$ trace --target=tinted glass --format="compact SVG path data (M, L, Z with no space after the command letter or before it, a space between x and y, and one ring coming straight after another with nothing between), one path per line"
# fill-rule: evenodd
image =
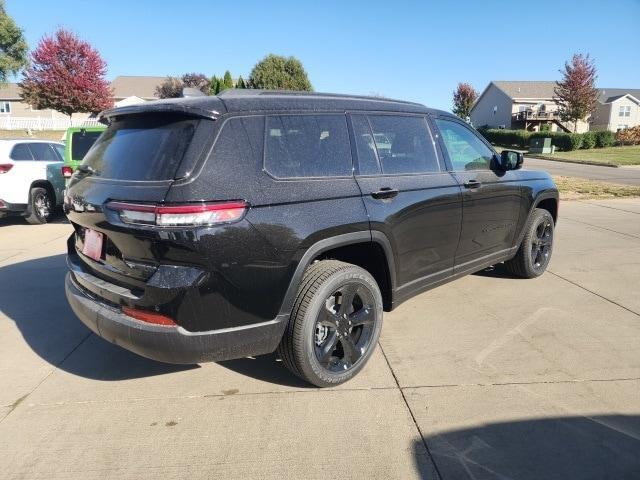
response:
M377 150L381 165L384 174L393 174L437 172L439 168L434 148L427 129L425 119L421 117L381 115L369 117Z
M33 160L33 156L32 156L31 152L26 144L16 144L13 148L10 154L11 159L16 161L25 160Z
M359 174L364 175L376 174L380 173L380 168L372 133L367 118L363 115L352 115L352 121L358 158Z
M347 176L352 174L351 154L345 115L283 115L281 116L268 116L266 122L265 167L273 176L280 178L334 176Z
M35 160L42 161L60 161L60 160L51 146L47 143L30 143L29 147Z
M82 131L78 132L73 132L71 140L71 160L82 160L91 147L95 142L102 132L93 132Z
M112 123L90 150L84 158L83 164L92 167L95 171L94 176L122 180L164 180L173 179L176 171L193 136L198 120L166 115L155 116L136 115L124 117Z
M60 160L64 160L64 155L65 147L62 145L56 144L52 144L52 146L56 152L57 152L60 157Z
M446 148L454 170L458 171L469 170L487 170L491 168L491 163L494 155L490 148L485 145L477 136L476 134L466 127L456 122L439 119L436 119L436 123L441 133Z

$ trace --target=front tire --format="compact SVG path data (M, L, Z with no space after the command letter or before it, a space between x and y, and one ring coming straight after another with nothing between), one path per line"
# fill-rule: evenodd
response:
M54 199L51 198L48 191L44 188L39 187L35 187L30 190L29 199L28 213L26 217L27 222L31 224L43 224L47 223L51 216L53 211Z
M541 209L535 209L526 227L525 234L521 244L514 258L504 263L508 271L514 275L524 278L534 278L543 274L547 267L551 258L553 248L554 230L554 221L552 216L547 210Z
M316 386L323 387L339 385L354 377L364 366L372 355L379 338L382 326L382 297L376 281L366 270L354 265L333 260L325 260L316 263L307 269L300 286L286 331L278 348L278 352L283 362L295 375Z

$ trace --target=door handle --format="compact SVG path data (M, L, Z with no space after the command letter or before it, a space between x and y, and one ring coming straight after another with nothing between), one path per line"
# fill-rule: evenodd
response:
M371 193L371 196L376 199L389 199L393 198L398 195L399 191L399 190L388 187L384 187L379 190Z
M479 180L472 179L463 183L463 185L465 188L472 189L478 188L481 186L481 182L477 181Z

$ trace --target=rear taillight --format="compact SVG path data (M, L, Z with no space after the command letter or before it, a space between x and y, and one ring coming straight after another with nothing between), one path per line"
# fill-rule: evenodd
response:
M141 321L152 324L164 326L177 326L177 324L170 318L164 315L157 313L124 306L122 308L123 313L128 316Z
M13 168L13 164L0 164L0 174L2 174L6 173L12 169Z
M71 178L71 177L73 174L73 168L69 166L64 166L61 168L62 176L65 178Z
M227 202L174 205L159 205L137 204L122 202L109 202L106 207L119 213L120 220L125 223L161 226L198 226L213 225L238 221L243 217L248 208L248 203L241 201Z

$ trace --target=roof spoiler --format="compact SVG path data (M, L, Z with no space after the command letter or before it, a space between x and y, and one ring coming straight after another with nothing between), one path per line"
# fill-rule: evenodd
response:
M163 114L182 114L182 115L216 120L221 115L218 111L206 108L202 103L202 99L199 104L178 100L156 101L105 110L99 114L99 121L105 124L109 124L114 117L125 115L152 113Z

